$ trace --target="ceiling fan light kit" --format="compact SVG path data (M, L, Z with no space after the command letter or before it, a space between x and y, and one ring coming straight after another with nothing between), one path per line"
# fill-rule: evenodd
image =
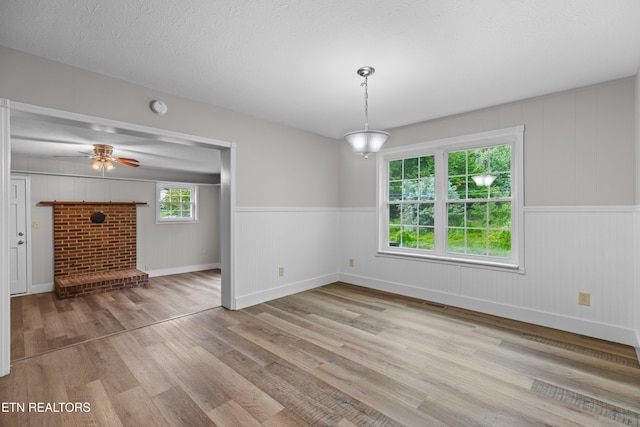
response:
M122 164L127 166L136 167L140 166L139 161L133 158L117 157L113 155L113 147L109 145L99 144L93 144L94 152L93 154L86 152L79 152L84 156L55 156L58 157L83 157L92 159L90 162L90 166L97 171L101 171L105 170L110 171L116 168L114 163Z
M369 130L368 115L368 77L375 73L375 68L368 66L364 66L357 70L357 74L364 78L364 82L360 85L365 88L364 96L365 118L364 129L350 132L344 135L344 139L351 145L354 153L363 155L365 159L372 153L377 153L390 136L390 134L386 132L378 130Z

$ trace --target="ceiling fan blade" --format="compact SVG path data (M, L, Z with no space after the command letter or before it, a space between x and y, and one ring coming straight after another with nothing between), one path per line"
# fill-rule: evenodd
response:
M63 158L91 158L95 156L91 155L88 155L88 154L86 155L80 155L68 156L56 155L52 157Z
M135 159L131 158L119 157L116 158L119 159L120 159L131 162L139 163L139 161Z
M134 161L136 162L138 161L134 159L130 159L131 161L128 159L119 158L115 158L115 160L117 163L133 167L137 167L141 166L137 163L132 162Z

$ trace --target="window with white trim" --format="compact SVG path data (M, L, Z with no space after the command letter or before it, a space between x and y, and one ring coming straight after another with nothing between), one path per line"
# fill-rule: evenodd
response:
M197 197L198 189L197 185L180 183L160 182L156 184L156 223L175 223L198 222L198 208Z
M523 225L522 173L523 169L523 126L462 136L384 150L378 154L378 253L383 254L427 258L513 268L522 268Z

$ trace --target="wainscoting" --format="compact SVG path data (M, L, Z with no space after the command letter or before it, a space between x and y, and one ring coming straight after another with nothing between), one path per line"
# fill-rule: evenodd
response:
M345 282L564 330L639 347L636 329L637 294L634 285L636 264L634 236L635 212L634 207L618 207L529 207L525 209L525 237L524 274L449 263L401 259L377 256L375 239L376 213L374 208L323 209L303 208L242 208L237 210L236 281L237 309L341 280ZM578 305L578 292L591 293L591 306ZM279 275L281 266L285 275Z
M311 208L238 208L236 212L236 308L241 308L334 282L339 279L340 227L340 210L329 208L325 209Z
M539 207L525 209L525 274L443 263L376 257L375 243L376 209L350 209L341 212L341 258L340 262L341 280L356 284L551 327L618 342L638 346L634 324L637 311L635 285L634 211L632 207ZM591 306L578 305L578 292L591 293ZM355 258L355 267L348 267L348 258Z

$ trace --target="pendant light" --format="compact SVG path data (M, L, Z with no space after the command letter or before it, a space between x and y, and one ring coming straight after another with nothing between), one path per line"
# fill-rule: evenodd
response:
M360 85L364 87L365 124L363 130L350 132L344 135L344 139L352 146L353 152L364 156L364 158L368 158L369 154L378 152L390 136L390 134L386 132L378 130L369 130L368 117L368 77L374 74L375 70L373 67L367 66L357 69L357 74L364 78L364 82Z

